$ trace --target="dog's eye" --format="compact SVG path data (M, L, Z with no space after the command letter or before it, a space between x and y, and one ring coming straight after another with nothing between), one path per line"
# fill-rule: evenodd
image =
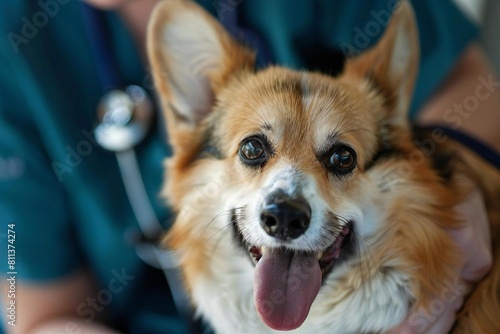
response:
M334 149L329 157L328 164L327 162L328 167L333 168L337 171L342 173L346 173L352 171L356 164L356 157L354 151L350 148L346 146L339 146Z
M239 153L240 159L243 163L249 167L262 167L267 162L269 158L273 153L272 147L265 136L261 135L255 135L244 140L241 144L239 149Z
M253 162L262 160L265 156L265 150L262 142L254 138L250 138L243 142L240 148L240 155L244 162L248 163L253 164Z

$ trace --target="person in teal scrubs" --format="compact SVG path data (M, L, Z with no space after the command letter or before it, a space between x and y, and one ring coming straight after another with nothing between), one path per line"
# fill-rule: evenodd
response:
M96 120L96 106L103 92L99 85L99 75L82 18L82 3L77 0L20 0L0 2L0 167L0 200L1 274L8 277L7 236L10 226L16 233L16 307L15 328L9 322L12 318L2 317L4 330L15 333L41 332L60 333L187 333L188 325L177 313L162 272L145 264L137 255L130 237L141 233L126 194L114 154L96 145L93 132ZM200 4L220 21L234 36L257 48L259 67L275 64L301 69L305 68L334 74L341 70L344 56L353 55L374 44L384 29L375 32L369 22L384 22L394 0L321 1L301 0L220 0L198 0ZM471 88L460 75L475 79L479 73L492 73L479 47L472 42L477 38L477 29L450 0L413 0L418 21L422 51L420 70L412 107L412 117L431 123L441 119L440 112L451 104L448 93L458 86L464 96ZM146 24L150 13L157 0L128 1L120 0L87 0L89 4L105 9L114 59L123 83L144 86L152 95L154 89L144 50ZM172 219L170 212L159 197L163 176L162 162L170 153L162 123L157 122L151 134L135 148L148 196L159 219L167 229ZM485 111L479 120L473 114L460 128L498 148L499 143L491 106L500 105L498 93L481 106ZM2 282L3 314L7 314L9 285ZM477 270L481 276L487 268L487 264Z

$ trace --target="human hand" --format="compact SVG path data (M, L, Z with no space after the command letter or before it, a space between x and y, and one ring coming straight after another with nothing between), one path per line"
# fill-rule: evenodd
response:
M449 232L457 243L463 260L460 267L456 268L456 278L452 284L443 284L443 291L430 304L427 312L423 310L413 310L404 322L400 325L385 334L413 334L417 333L434 334L441 334L448 333L454 324L457 311L463 306L464 298L471 290L475 284L483 278L492 266L492 255L489 223L482 195L479 190L475 190L460 204L455 208L459 217L464 221L464 227Z

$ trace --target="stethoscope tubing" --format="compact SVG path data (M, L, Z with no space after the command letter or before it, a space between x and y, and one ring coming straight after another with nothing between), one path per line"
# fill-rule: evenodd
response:
M108 132L112 134L113 126L120 126L120 124L102 124L97 125L96 132L102 137L96 136L96 140L104 148L115 153L124 187L134 215L139 225L141 231L146 240L158 240L164 231L155 213L145 187L140 171L137 157L134 150L134 146L145 137L145 131L140 131L142 138L136 141L131 141L130 147L126 146L116 149L104 138ZM122 85L118 68L113 58L111 39L104 12L98 10L82 2L82 13L86 31L98 71L101 89L106 97L113 93L121 94ZM136 251L141 260L153 266L162 270L166 279L177 310L191 325L191 332L200 332L198 325L193 322L193 312L183 285L177 261L173 251L159 248L153 243L142 243L136 246ZM149 128L152 124L140 124ZM128 86L134 88L138 90L138 86ZM126 124L121 130L126 131ZM130 135L133 135L140 132L136 131Z

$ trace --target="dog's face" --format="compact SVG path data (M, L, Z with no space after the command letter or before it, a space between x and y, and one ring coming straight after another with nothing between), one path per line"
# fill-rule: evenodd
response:
M181 1L165 1L157 8L150 27L149 52L154 75L163 104L174 153L168 164L165 193L178 215L168 238L170 245L178 249L186 282L196 305L218 331L233 332L248 328L286 330L299 328L327 330L334 328L343 332L384 331L403 320L412 305L428 298L447 275L454 260L452 245L443 230L454 222L448 211L439 209L440 205L451 206L451 200L426 161L413 144L406 116L417 70L418 45L412 9L406 1L400 4L383 37L373 49L347 62L343 75L334 78L316 73L300 72L274 67L255 73L252 54L234 42L217 22L192 3ZM255 312L262 321L250 318ZM409 161L421 158L418 165Z

